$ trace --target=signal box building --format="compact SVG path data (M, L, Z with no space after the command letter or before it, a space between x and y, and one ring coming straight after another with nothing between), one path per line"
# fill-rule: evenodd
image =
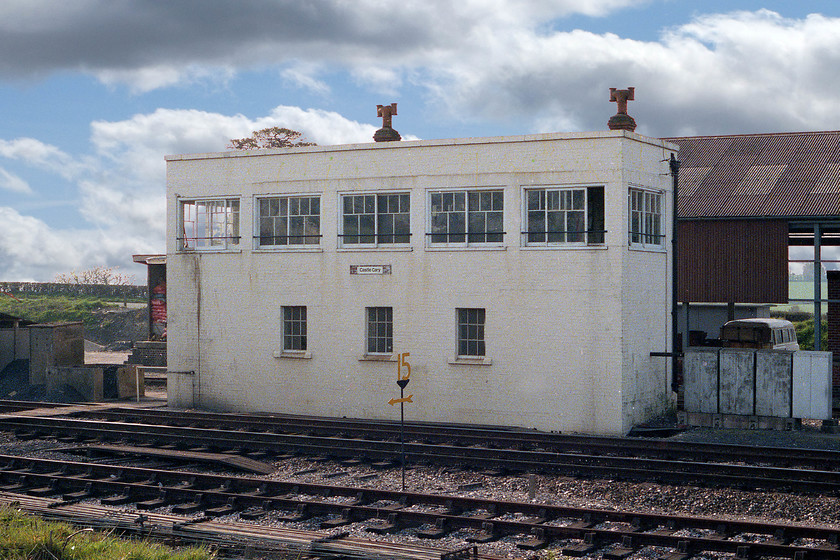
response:
M650 355L670 349L672 180L667 161L677 146L622 130L603 132L322 146L171 156L167 157L168 207L167 275L168 393L170 405L228 411L257 411L383 419L399 419L397 373L406 378L404 415L408 420L503 425L598 434L622 434L670 406L669 359Z

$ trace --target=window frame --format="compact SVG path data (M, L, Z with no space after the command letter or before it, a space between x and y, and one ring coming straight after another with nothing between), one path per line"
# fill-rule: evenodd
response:
M282 353L304 353L308 351L308 327L307 306L295 305L283 305L282 310ZM295 331L295 326L299 326L297 334Z
M323 207L321 193L290 193L288 194L263 194L254 196L253 245L255 251L270 251L274 250L297 251L316 250L321 248L322 213ZM262 236L262 219L267 218L283 218L286 217L285 235L267 236ZM299 205L301 199L317 199L318 214L289 214L289 210L292 200L297 200ZM276 198L279 212L284 200L287 208L285 216L277 215L262 216L263 201L269 201ZM303 218L303 229L300 235L292 235L291 217ZM307 233L307 218L317 216L317 233ZM271 238L275 243L261 244L263 237ZM279 238L285 238L287 243L276 243ZM302 238L302 242L290 242L294 238ZM307 242L309 238L314 238L314 242ZM311 202L307 202L311 208Z
M652 189L631 185L628 189L628 245L633 248L648 249L656 249L660 250L665 248L665 191ZM641 208L637 209L634 205L636 201L633 194L641 196ZM638 217L638 230L634 230L634 220ZM655 202L651 208L650 202Z
M486 308L456 308L456 354L457 360L485 360L487 356L486 347ZM476 345L476 353L461 353L465 347L469 351L471 342ZM477 319L481 316L479 321L471 321L470 312L473 312ZM475 328L475 337L470 337L470 327ZM467 329L465 337L465 333L463 329Z
M505 186L490 186L488 187L474 187L440 188L428 189L426 193L426 249L468 248L476 249L485 248L500 248L505 247L505 196ZM464 232L451 232L448 228L445 233L434 232L435 214L454 214L458 211L451 211L433 212L433 198L439 195L444 196L450 194L454 195L463 194L464 215L463 224ZM487 216L484 217L484 229L480 232L470 232L471 213L477 213L499 212L501 216L501 231L487 231ZM475 210L470 210L470 194L476 194L480 195L483 193L499 194L501 198L501 209L492 208L488 210L481 209ZM462 236L464 241L452 241L450 236ZM498 240L486 240L489 235L499 235ZM484 236L485 240L471 240L471 236ZM447 236L446 241L437 241L435 236ZM492 197L490 204L494 204ZM479 198L479 207L482 202Z
M178 198L177 210L178 230L180 236L176 238L178 252L220 252L241 250L242 205L241 196L220 196L214 197ZM207 208L209 204L219 204L223 204L224 212L212 211L203 212L205 222L202 226L206 234L209 227L209 236L200 237L196 235L200 226L200 218L198 210L200 206ZM212 215L224 214L224 224L215 224L222 227L227 235L214 235L214 222ZM187 220L186 209L191 204L194 209L194 219ZM192 236L187 235L187 223L192 223ZM221 240L221 243L214 243L213 240ZM199 240L206 244L198 245Z
M411 246L411 192L406 190L397 190L393 191L380 191L342 192L338 193L337 221L338 249L376 249L405 248ZM364 215L373 215L373 233L346 233L345 228L346 216L361 216ZM349 197L373 197L374 203L373 212L365 212L345 214L345 200ZM406 215L408 231L400 233L391 232L382 233L383 223L380 218L386 215ZM380 197L390 197L397 196L401 211L395 212L380 212ZM408 210L402 210L403 197L407 197ZM359 242L348 242L347 239L352 237L359 238ZM381 238L391 236L394 241L382 241ZM361 238L370 238L374 239L369 242L363 242ZM405 238L405 240L397 241L397 238ZM390 205L390 198L386 203Z
M526 247L547 247L556 248L579 247L603 247L606 243L606 231L605 186L598 184L575 184L573 185L530 185L522 187L521 210L521 223L523 227L521 234L521 246ZM567 214L571 211L582 212L585 229L578 231L568 231L568 216L564 217L564 230L555 232L548 231L549 212L563 212ZM564 194L571 193L573 198L575 191L581 191L583 195L583 207L579 209L574 208L551 210L548 206L548 199L549 193L558 193L558 201L562 199ZM532 212L542 212L544 230L530 230L530 220ZM544 193L542 202L545 207L536 209L530 209L530 193L540 192ZM552 240L548 238L553 234L567 236L578 232L583 239L573 241L565 240ZM600 189L600 209L596 206L598 202L594 195ZM531 236L544 235L544 240L533 240ZM601 229L593 229L600 225Z
M365 350L364 355L369 356L389 356L393 354L393 307L389 306L370 306L365 308ZM380 332L380 324L385 328L384 334Z

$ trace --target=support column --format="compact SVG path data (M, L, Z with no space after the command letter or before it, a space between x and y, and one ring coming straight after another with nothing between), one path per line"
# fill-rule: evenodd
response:
M817 222L814 226L814 299L814 350L818 351L822 350L821 345L821 323L822 307L821 278L822 274L821 255L821 226Z
M833 385L836 387L840 386L840 271L828 271L827 276L828 280L827 297L829 300L827 314L827 344L825 350L833 353Z

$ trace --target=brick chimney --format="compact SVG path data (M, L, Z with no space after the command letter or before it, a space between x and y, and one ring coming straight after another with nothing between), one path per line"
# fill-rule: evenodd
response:
M392 128L392 116L397 114L397 103L392 103L389 105L377 105L377 116L383 118L383 126L374 133L373 139L378 142L400 141L401 137L399 133Z
M625 130L634 131L636 127L636 123L634 119L627 114L627 102L634 99L634 87L630 87L624 90L620 90L615 88L610 88L610 102L617 102L617 114L611 117L608 122L608 126L610 130Z

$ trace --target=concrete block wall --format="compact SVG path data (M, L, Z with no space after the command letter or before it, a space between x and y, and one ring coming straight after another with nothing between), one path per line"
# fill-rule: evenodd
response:
M832 394L830 366L831 354L827 352L766 350L694 347L686 350L684 362L685 395L684 408L689 415L727 415L748 417L830 419L832 414Z

